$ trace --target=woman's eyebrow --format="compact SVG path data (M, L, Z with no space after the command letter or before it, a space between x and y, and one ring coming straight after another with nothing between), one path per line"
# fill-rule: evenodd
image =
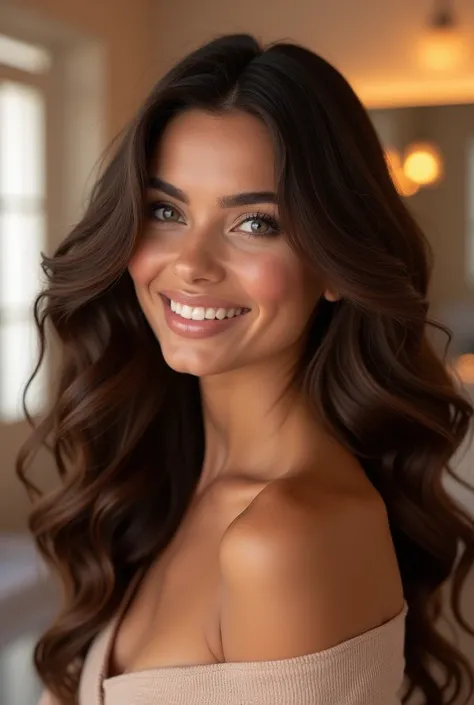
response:
M269 191L263 191L259 192L252 192L240 193L219 198L217 203L224 208L228 208L261 203L277 203L277 198L276 193ZM174 198L186 204L189 204L189 199L185 193L180 189L169 183L157 177L150 177L148 183L149 187L155 189L159 190Z

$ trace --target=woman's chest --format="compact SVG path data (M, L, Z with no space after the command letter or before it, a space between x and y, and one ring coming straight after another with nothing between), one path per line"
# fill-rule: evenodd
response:
M163 667L216 663L224 659L220 637L219 612L221 588L219 557L219 549L224 533L230 525L249 505L262 488L261 483L232 487L217 487L192 503L172 541L147 573L128 610L117 632L109 666L109 675Z

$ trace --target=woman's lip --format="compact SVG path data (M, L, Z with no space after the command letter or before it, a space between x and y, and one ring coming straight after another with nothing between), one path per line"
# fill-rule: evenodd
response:
M239 323L239 320L247 314L245 312L231 318L198 320L186 319L171 310L170 306L167 300L163 300L164 312L166 322L171 331L182 337L198 339L211 337L218 334Z
M192 295L182 292L166 290L161 292L161 295L165 297L166 299L175 301L175 302L195 308L195 307L214 308L214 309L223 308L227 310L234 309L247 309L248 307L230 301L208 296Z

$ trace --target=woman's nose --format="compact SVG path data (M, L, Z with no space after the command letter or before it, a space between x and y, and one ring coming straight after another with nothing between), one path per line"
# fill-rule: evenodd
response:
M209 241L204 235L192 236L183 239L183 244L174 261L174 272L184 283L191 284L200 281L213 283L217 283L223 279L225 275L225 271L219 256L217 249L218 245Z

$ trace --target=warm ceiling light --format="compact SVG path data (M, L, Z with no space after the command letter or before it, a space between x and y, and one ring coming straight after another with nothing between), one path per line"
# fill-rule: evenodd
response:
M442 2L438 1L438 7L432 15L424 32L418 47L419 59L426 68L438 71L445 71L457 68L466 60L468 52L468 43L453 15L451 4L446 0Z
M423 185L433 184L437 182L441 179L443 170L442 159L440 152L434 145L427 143L414 143L406 150L403 165L403 170L406 176L412 181L418 184Z

